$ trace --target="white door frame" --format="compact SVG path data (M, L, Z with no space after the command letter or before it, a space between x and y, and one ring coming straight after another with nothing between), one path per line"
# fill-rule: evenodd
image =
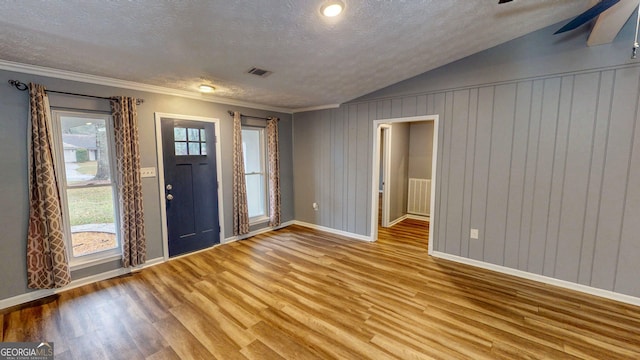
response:
M390 208L389 203L390 197L389 193L390 173L390 151L392 127L387 124L381 124L378 128L378 141L384 137L384 145L382 149L383 162L381 167L384 169L383 174L384 179L383 180L382 213L382 218L381 225L384 227L389 227L389 214ZM376 212L380 205L376 203L375 210ZM375 198L379 200L379 196Z
M163 255L165 260L169 260L168 241L167 216L166 211L165 191L164 162L162 144L161 118L165 118L213 123L214 125L216 139L215 141L218 190L218 211L220 231L219 238L220 244L222 244L225 236L224 225L223 196L221 149L220 124L220 120L216 118L210 118L167 113L162 113L156 112L155 115L157 155L158 163L158 170L157 174L159 183L159 193L161 213L161 227L163 246Z
M435 219L437 219L437 214L435 206L437 175L437 159L439 147L438 145L439 123L439 115L430 115L407 117L387 119L374 120L373 145L373 158L371 183L372 187L371 202L373 206L371 210L371 237L372 241L376 241L378 237L378 203L379 193L378 188L380 164L380 140L381 128L385 125L394 123L428 121L433 121L434 126L433 137L432 171L430 208L428 254L432 254L433 250L433 230Z

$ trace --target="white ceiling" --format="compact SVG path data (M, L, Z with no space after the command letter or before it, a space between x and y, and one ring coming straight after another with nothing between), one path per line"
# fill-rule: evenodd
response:
M201 83L209 81L217 87L216 97L290 109L296 109L342 103L576 15L588 8L590 0L516 0L498 6L498 0L344 0L347 10L337 18L329 20L320 16L319 8L324 0L257 0L161 1L153 0L119 1L88 0L52 1L22 0L0 2L0 59L10 61L195 92ZM254 65L274 72L264 79L245 73Z

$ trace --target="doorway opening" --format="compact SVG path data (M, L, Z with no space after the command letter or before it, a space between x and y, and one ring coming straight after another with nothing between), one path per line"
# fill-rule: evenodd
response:
M396 224L406 219L412 219L429 222L428 229L429 237L432 233L435 216L435 198L437 159L438 115L412 117L378 120L374 121L373 147L374 161L372 168L371 234L374 241L378 239L378 226L384 231ZM428 136L418 134L418 128L431 128ZM413 148L426 149L427 154L415 155ZM429 254L433 248L433 241L428 240ZM409 149L411 135L412 149ZM414 129L413 137L410 129Z

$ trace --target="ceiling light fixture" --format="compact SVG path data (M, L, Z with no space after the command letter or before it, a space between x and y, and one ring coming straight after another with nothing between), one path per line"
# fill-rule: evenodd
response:
M205 93L211 93L215 91L215 88L212 86L204 84L203 84L199 86L199 91Z
M344 7L344 3L341 1L329 1L325 3L321 6L320 10L323 15L327 17L334 17L338 15L343 11Z

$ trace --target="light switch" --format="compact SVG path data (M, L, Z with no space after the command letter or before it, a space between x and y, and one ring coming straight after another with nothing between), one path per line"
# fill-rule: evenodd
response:
M145 178L148 177L155 177L156 175L156 168L154 167L144 167L146 168L141 168L140 173L141 171L141 177Z
M479 230L477 229L471 229L470 232L470 238L473 239L479 239Z

